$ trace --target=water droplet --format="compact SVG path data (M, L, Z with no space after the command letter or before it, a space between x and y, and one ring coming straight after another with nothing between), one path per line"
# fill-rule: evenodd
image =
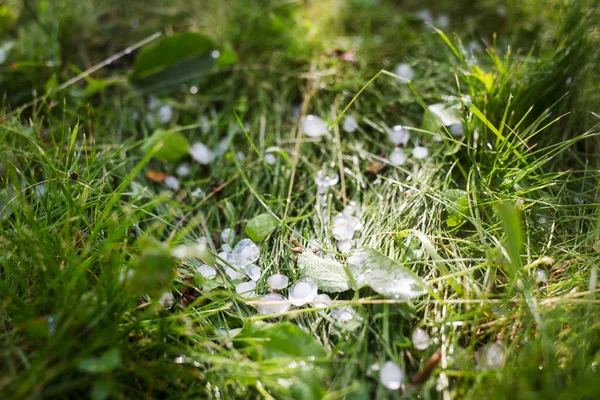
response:
M404 374L400 367L395 363L391 361L388 361L382 365L379 372L380 383L390 390L396 390L400 388L404 379Z

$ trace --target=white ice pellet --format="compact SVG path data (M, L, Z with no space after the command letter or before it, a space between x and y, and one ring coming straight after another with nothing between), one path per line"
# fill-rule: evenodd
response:
M242 161L245 160L245 156L246 157L244 153L240 151L236 153L236 158L237 156L238 161Z
M166 292L164 293L163 293L159 300L159 302L163 307L166 310L170 309L172 306L174 302L174 298L171 292Z
M326 294L318 294L313 300L311 305L315 308L324 308L328 307L331 300L330 296Z
M232 251L233 250L231 246L227 243L226 243L221 246L221 250L226 253L230 254Z
M256 296L256 293L254 291L256 287L256 282L252 281L248 281L250 282L243 282L239 284L235 287L237 293L243 298L251 298Z
M379 376L381 384L387 388L391 390L396 390L400 388L404 379L404 374L400 367L396 363L389 361L382 365L379 372Z
M197 272L203 277L206 279L212 279L216 277L217 272L215 268L211 266L204 264L197 268Z
M303 129L303 133L310 137L319 137L327 134L328 130L328 125L320 118L316 116L312 115L308 115L304 118Z
M262 272L260 268L255 264L250 264L245 267L245 269L246 275L253 281L257 281L260 279Z
M203 190L201 188L197 188L189 194L193 198L199 198L203 196L204 194Z
M391 153L389 157L390 163L395 166L399 166L405 164L408 158L406 154L402 148L396 147Z
M541 269L537 269L536 271L536 275L535 279L536 283L547 283L548 281L548 276L545 270Z
M339 322L346 322L351 320L355 318L356 316L356 312L353 307L349 306L344 306L331 309L331 316Z
M225 228L221 233L221 237L222 243L227 244L232 244L235 238L235 233L232 229L228 228Z
M355 117L353 116L347 116L344 120L342 127L343 131L349 133L355 132L358 128L358 123Z
M388 128L388 133L391 141L396 145L406 145L410 137L410 133L409 130L400 125L396 125L389 129Z
M205 145L203 143L197 142L192 145L190 149L190 153L192 157L196 161L201 164L206 165L210 164L215 158L215 154Z
M170 175L164 179L164 184L169 188L175 191L179 190L180 184L179 180L175 177Z
M413 331L412 336L412 342L414 347L418 350L424 350L428 348L429 346L430 336L425 330L418 328Z
M315 183L317 184L318 192L322 193L326 192L329 187L333 186L339 182L339 176L334 170L330 169L322 169L317 172L317 176L315 178Z
M439 103L428 106L428 110L441 121L442 125L446 126L450 126L454 124L461 124L459 113L457 108L448 106L442 103Z
M463 135L463 125L460 123L456 123L449 125L447 128L450 133L453 137L462 137Z
M340 252L344 254L349 254L353 247L353 241L351 240L342 240L337 242L337 247Z
M288 292L289 298L293 305L300 306L313 301L317 294L318 287L314 280L309 278L305 278L297 281L291 286Z
M165 124L171 121L171 120L173 116L173 110L171 106L169 105L164 105L159 108L158 113L158 119L160 123Z
M183 177L187 176L191 173L191 169L189 164L187 163L183 163L178 166L176 170L176 174L181 177Z
M200 128L202 132L202 133L206 134L206 133L210 132L210 123L209 118L203 115L199 117L199 120Z
M423 159L427 157L429 153L427 148L422 146L417 146L412 150L412 154L414 158L419 159Z
M289 281L288 277L282 274L277 273L270 276L267 280L267 282L270 288L277 290L285 289L288 285Z
M237 243L233 250L231 254L231 260L233 264L239 267L244 267L249 264L253 263L259 259L260 253L259 249L253 241L249 239L243 239Z
M264 155L264 159L266 163L270 165L274 165L276 163L276 159L275 155L271 153L268 153Z
M429 10L425 9L426 10L420 10L420 11L416 13L416 17L426 23L427 23L431 24L433 22L433 18L431 13Z
M403 63L396 65L395 72L395 74L402 78L406 81L411 81L414 77L414 70L409 64Z
M438 27L443 28L445 28L449 27L450 23L450 19L447 15L443 14L442 14L438 17L437 22Z
M350 240L353 238L355 230L360 229L360 221L358 218L342 213L338 213L334 218L333 223L331 228L334 238L339 241Z
M245 276L245 274L229 266L225 266L225 272L229 277L232 280L239 280L244 278Z
M256 304L257 311L263 315L269 315L283 313L289 310L290 305L285 297L277 293L270 293L265 295L260 299L260 303Z
M497 369L503 366L504 360L504 350L501 344L496 343L492 343L485 346L481 351L481 357L479 361L480 368L487 369Z

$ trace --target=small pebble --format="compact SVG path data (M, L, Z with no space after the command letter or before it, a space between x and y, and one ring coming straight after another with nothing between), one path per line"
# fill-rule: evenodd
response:
M400 367L395 363L391 361L388 361L382 365L379 372L379 376L381 384L387 388L391 390L398 390L401 386L404 379L404 374Z
M289 278L286 276L282 274L272 274L267 280L269 287L275 290L279 290L284 289L288 286L289 282Z
M279 314L288 311L290 307L289 303L285 297L277 293L269 293L260 298L261 302L269 303L271 304L256 304L257 311L262 315L266 315Z
M313 115L309 115L305 117L303 125L303 133L310 137L319 137L328 134L328 125L320 118Z

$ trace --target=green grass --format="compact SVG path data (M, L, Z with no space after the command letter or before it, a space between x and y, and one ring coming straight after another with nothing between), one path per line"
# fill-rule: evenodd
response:
M433 16L450 15L451 25L437 32L413 16L425 6L415 1L401 2L366 0L285 2L275 1L182 2L26 1L0 8L0 45L11 40L15 44L0 68L0 327L0 398L330 398L597 398L600 394L600 320L597 276L600 259L600 231L598 133L600 107L599 32L600 9L591 1L509 1L503 17L494 1L458 1L430 7ZM348 324L335 321L330 310L296 307L276 318L264 317L236 293L229 280L214 289L193 272L200 260L168 258L170 248L206 237L214 254L220 252L220 231L231 227L241 239L248 221L266 212L280 220L279 228L259 243L263 276L256 291L267 293L266 277L277 271L298 279L297 251L315 241L343 263L331 233L332 218L353 200L364 228L355 236L355 247L371 247L404 265L428 283L429 293L409 301L385 298L368 287L337 294L332 308L351 304L358 316ZM145 92L127 81L138 51L123 56L76 83L60 86L90 67L155 33L189 31L205 33L222 49L235 49L238 62L199 73L197 95L177 85L168 95ZM173 174L178 164L162 161L142 149L155 129L146 120L148 95L154 95L173 107L173 119L164 126L213 148L224 138L231 139L225 153L208 166L192 163L192 172L175 192L147 177L148 170ZM384 128L399 124L412 127L410 145L427 144L431 157L395 168L384 161L393 149ZM427 123L427 105L442 102L442 96L453 96L464 122L464 137L455 139ZM359 130L347 134L336 124L326 139L298 135L300 117L313 113L332 123L345 113L358 117ZM393 392L380 385L376 366L392 359L406 374L403 389ZM315 175L324 166L335 169L342 179L329 190L325 207L318 208ZM481 369L478 359L487 344L500 343L505 359L501 369ZM397 62L411 63L417 75L411 84L400 83L392 74ZM433 339L427 351L413 348L410 335L416 326L427 330ZM174 306L166 311L157 301L166 288L174 294ZM464 55L471 41L478 42L477 65ZM275 165L266 164L263 154L272 146L278 149ZM356 50L354 63L336 57L337 51ZM535 279L538 267L548 273L548 283L539 285ZM410 378L426 370L429 359L440 360L413 384ZM85 90L100 82L111 84L86 97ZM210 132L200 130L199 116L210 117ZM197 187L204 191L202 199L190 196Z

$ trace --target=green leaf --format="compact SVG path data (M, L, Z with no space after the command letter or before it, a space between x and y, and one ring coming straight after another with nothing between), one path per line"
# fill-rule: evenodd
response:
M206 80L219 59L218 65L222 66L231 64L237 60L237 56L232 49L227 49L218 57L212 56L217 47L212 40L202 34L189 32L176 33L161 40L154 46L145 48L136 59L133 72L130 77L131 84L145 92L164 93L180 89L183 84L199 84Z
M327 292L342 292L350 289L349 280L343 265L335 260L320 258L311 251L305 251L299 256L298 263L299 268L305 276L314 280L317 284L320 290Z
M83 360L78 364L78 368L83 371L90 373L102 373L111 371L118 367L121 363L121 357L119 349L114 348L107 351L100 357L91 357Z
M189 154L190 147L188 141L181 133L170 130L157 129L147 140L142 147L143 151L147 153L151 151L157 145L162 144L162 147L153 156L157 158L169 162L175 162L183 158Z
M168 251L166 249L155 247L150 247L142 250L135 263L133 275L126 282L127 287L130 291L135 293L152 295L160 292L170 285L173 276L173 272L176 266Z
M522 245L522 237L521 218L519 209L513 204L506 202L497 205L497 213L502 223L505 234L503 245L510 259L510 264L514 275L520 275L522 263L520 258Z
M247 224L245 228L245 232L249 238L256 242L263 240L265 238L276 229L279 227L279 221L271 215L267 213L263 213L251 219Z
M426 293L423 281L402 265L371 248L363 248L353 253L347 260L348 268L354 279L358 287L369 286L377 292L385 296L404 299L409 299Z

